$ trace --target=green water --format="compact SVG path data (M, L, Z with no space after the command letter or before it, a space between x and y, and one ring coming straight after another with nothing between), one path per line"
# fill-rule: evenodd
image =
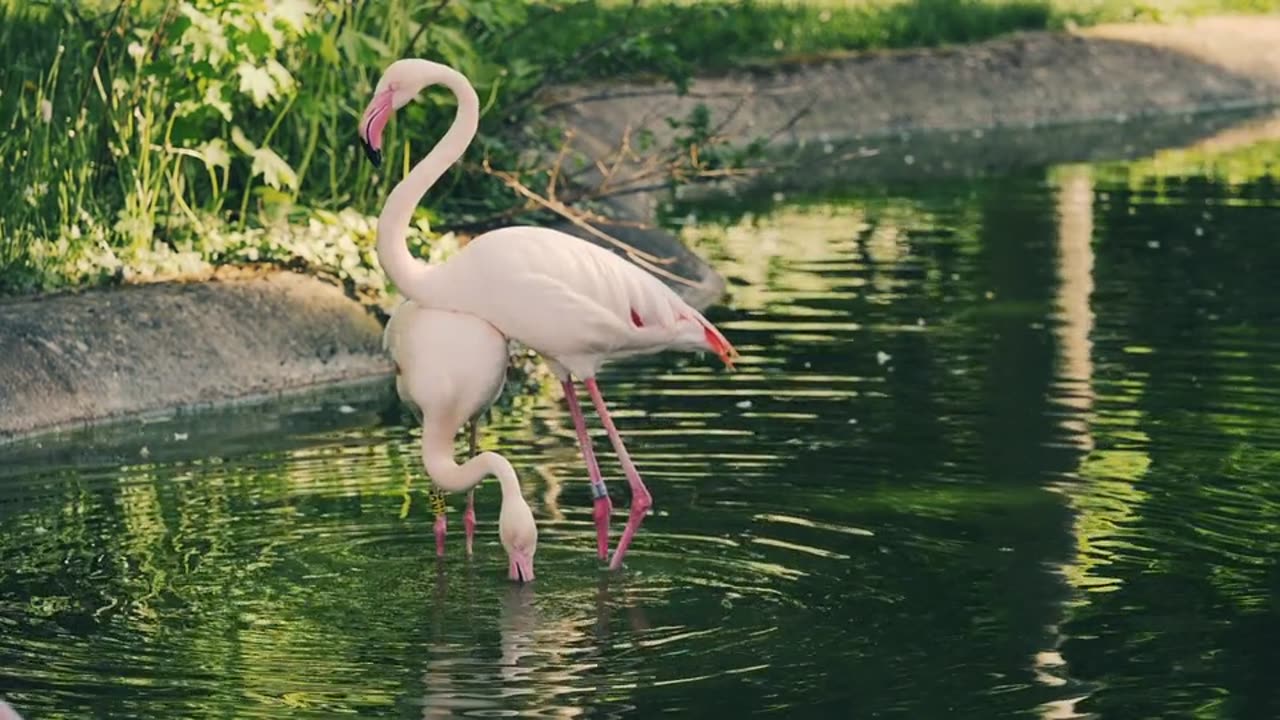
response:
M768 197L698 210L687 237L731 279L731 303L711 314L744 354L737 373L721 372L709 358L665 356L612 368L602 383L656 504L620 574L597 567L589 492L565 407L553 386L496 414L482 442L513 460L541 527L535 584L509 584L496 534L497 487L480 491L477 557L465 561L456 506L446 560L437 562L413 427L381 386L356 400L303 401L269 415L179 419L80 436L70 445L0 449L0 695L35 718L409 717L748 715L908 718L1279 718L1280 464L1279 189L1267 174L1138 164L1032 170L1012 177L844 187L804 198ZM616 502L615 540L627 508L626 486L602 436L596 440Z

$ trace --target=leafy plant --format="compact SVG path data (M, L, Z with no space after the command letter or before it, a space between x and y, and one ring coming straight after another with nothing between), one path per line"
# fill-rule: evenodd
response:
M493 220L535 219L544 211L512 188L545 184L555 172L522 161L529 147L554 150L560 139L531 130L541 90L552 84L639 75L663 78L683 89L695 72L716 72L760 61L802 59L832 51L974 40L1005 31L1118 17L1132 0L889 0L858 3L709 0L699 3L628 0L393 0L377 3L324 0L89 0L36 4L18 0L0 0L0 293L150 276L158 264L184 268L254 260L247 254L226 251L225 237L271 235L333 242L297 229L348 226L322 218L372 215L392 182L452 121L452 98L438 90L399 113L387 136L388 169L380 173L360 160L354 141L355 125L376 76L391 60L407 55L434 58L458 67L474 82L484 107L481 132L466 162L452 169L420 218L442 228L477 227ZM671 169L676 183L739 167L759 149L717 143L711 117L696 115L679 121L684 158ZM1277 0L1184 0L1200 8L1274 9ZM371 238L355 233L350 255L372 272ZM283 253L307 253L298 243L285 243L258 257L286 263Z

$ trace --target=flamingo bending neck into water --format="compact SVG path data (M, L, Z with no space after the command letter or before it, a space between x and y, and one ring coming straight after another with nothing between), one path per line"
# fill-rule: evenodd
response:
M502 455L492 452L475 453L474 435L476 418L496 400L502 389L509 357L506 338L488 323L478 317L446 311L426 309L409 300L396 307L384 333L384 345L397 365L396 388L401 399L412 408L422 425L422 462L435 488L449 492L469 492L466 519L467 552L470 556L474 529L473 488L489 474L498 478L502 493L498 537L509 557L509 579L526 582L534 579L533 557L536 551L537 531L531 510L522 495L515 469ZM461 466L455 462L453 444L457 430L470 420L472 431L472 457ZM438 513L435 528L438 554L442 554L445 531L444 516Z
M573 378L582 379L628 480L632 495L630 515L609 566L616 570L653 500L635 467L614 424L595 378L609 360L670 350L713 351L730 367L737 352L722 334L694 308L654 276L609 251L578 238L551 229L525 226L506 227L477 236L446 262L433 266L413 256L405 243L409 219L418 202L447 169L459 160L477 132L480 112L477 94L464 75L444 65L417 58L396 61L386 69L362 118L358 132L372 163L380 164L383 131L391 116L427 87L440 84L451 90L458 100L457 116L441 140L391 192L378 222L377 251L380 264L401 293L423 307L455 311L480 317L545 357L562 385L592 486L599 558L607 558L608 521L612 506L588 437Z

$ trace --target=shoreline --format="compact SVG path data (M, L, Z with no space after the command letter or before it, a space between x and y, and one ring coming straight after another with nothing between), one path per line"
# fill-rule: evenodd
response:
M665 118L686 116L699 103L706 103L732 143L773 136L770 158L789 158L802 172L772 175L751 184L802 188L823 181L876 180L999 171L1009 167L1140 155L1166 147L1195 143L1280 105L1280 16L1204 18L1177 25L1114 25L1067 33L1021 33L976 44L932 49L860 53L698 79L683 97L666 87L626 82L557 89L543 100L555 108L545 120L574 130L574 149L589 159L604 159L626 134L642 128L655 132L658 148L673 136ZM224 279L161 282L0 300L0 448L18 440L108 422L242 404L341 386L388 383L392 366L381 350L381 325L368 307L330 282L281 270L267 270ZM675 259L674 272L693 281L676 289L699 308L713 303L725 293L725 280L670 233L653 225L664 195L652 191L611 198L604 204L616 221L599 227L648 252ZM1116 132L1120 121L1144 123L1140 139ZM557 228L591 240L583 230L565 223ZM696 186L683 193L695 198L712 191ZM834 148L875 155L835 155Z

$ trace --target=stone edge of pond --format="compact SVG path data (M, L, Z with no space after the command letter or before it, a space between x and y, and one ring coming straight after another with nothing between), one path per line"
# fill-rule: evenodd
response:
M546 95L547 122L571 128L573 148L590 158L614 157L625 140L644 130L652 134L651 148L668 147L676 133L666 119L688 118L699 104L706 105L719 136L737 145L768 137L773 157L789 157L810 148L809 157L777 172L806 178L816 172L832 174L824 165L859 163L859 157L837 152L824 159L810 149L866 140L899 140L903 144L928 133L995 133L1011 129L1022 131L1128 119L1266 108L1280 104L1280 57L1270 50L1280 44L1280 17L1273 16L1205 17L1183 23L1106 25L1078 32L1025 32L964 46L858 53L696 79L683 96L668 86L639 82L617 82L557 88ZM614 199L620 217L649 220L657 213L660 196L650 191ZM632 142L632 158L610 177L614 187L646 171L655 153L636 153ZM588 173L582 182L589 186L600 183L601 173ZM991 148L974 147L974 164ZM967 149L961 143L948 152L962 157Z
M1280 40L1280 18L1255 16L1246 18L1205 18L1181 25L1116 25L1078 33L1023 33L967 46L859 54L698 79L683 97L664 87L634 83L562 88L550 93L548 119L574 129L576 148L597 160L610 157L623 134L644 127L669 140L666 117L686 117L698 103L707 103L726 137L739 144L765 135L788 147L880 137L903 137L914 132L1050 125L1123 117L1273 105L1280 101L1280 62L1264 51ZM380 347L381 325L366 308L330 283L292 273L277 272L247 279L160 283L0 302L0 445L23 437L180 408L203 408L391 375L391 368ZM650 191L608 201L616 222L594 225L621 241L669 261L668 270L691 281L674 285L691 302L703 308L724 294L725 280L672 234L648 224L656 217L658 194ZM578 226L564 223L559 228L610 248L609 243Z
M0 303L0 446L24 437L91 423L135 417L175 408L199 408L389 375L393 369L381 351L381 324L364 306L346 296L341 288L313 277L280 271L247 278L193 282L168 282L92 290L71 294L15 299Z

